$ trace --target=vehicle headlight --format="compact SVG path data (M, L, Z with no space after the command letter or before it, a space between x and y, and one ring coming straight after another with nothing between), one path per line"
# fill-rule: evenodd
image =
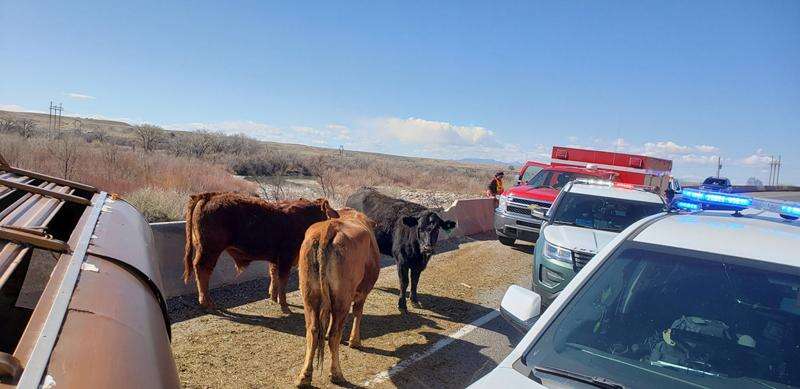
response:
M498 203L498 209L503 210L505 209L507 201L507 197L503 195L499 195L498 197L497 195Z
M546 258L559 261L566 263L572 263L572 254L571 250L567 249L557 246L545 241L545 245L543 250L543 254Z

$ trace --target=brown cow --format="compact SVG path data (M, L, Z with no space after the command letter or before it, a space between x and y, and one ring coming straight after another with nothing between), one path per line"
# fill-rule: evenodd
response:
M373 233L374 223L363 214L351 209L339 210L340 218L317 223L308 228L300 250L299 269L300 290L303 297L306 328L306 349L304 365L296 383L300 386L311 385L315 352L321 368L324 357L325 333L328 329L328 343L331 353L331 382L344 382L339 360L338 350L345 322L352 303L354 319L349 341L350 347L360 347L360 326L365 300L377 280L380 270L378 246Z
M291 268L297 264L298 254L306 229L314 223L338 216L325 199L310 201L303 199L273 203L251 195L229 192L211 192L191 196L186 209L186 240L184 262L184 281L188 282L191 272L195 270L200 306L211 309L214 305L208 294L208 285L211 274L222 251L227 251L234 260L237 270L241 271L254 260L270 260L270 297L275 302L279 297L282 311L289 312L285 288Z

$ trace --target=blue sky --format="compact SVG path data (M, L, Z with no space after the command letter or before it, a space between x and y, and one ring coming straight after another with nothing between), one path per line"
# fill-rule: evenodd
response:
M796 151L800 129L800 1L785 1L441 2L128 2L16 2L0 0L0 109L46 111L49 100L63 101L67 113L160 124L166 127L241 132L263 139L439 158L483 157L509 161L544 157L553 144L622 150L673 158L678 177L702 177L713 173L716 156L723 156L724 172L738 182L755 175L765 181L768 155L783 155L782 178L800 185L800 157Z

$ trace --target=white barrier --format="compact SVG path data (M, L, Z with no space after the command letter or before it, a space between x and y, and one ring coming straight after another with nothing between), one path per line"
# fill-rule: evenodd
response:
M182 278L184 267L183 260L185 240L185 222L181 221L176 222L154 223L150 224L153 233L156 251L159 257L161 272L164 284L164 293L166 298L196 293L194 275L185 285ZM453 205L442 212L442 218L457 221L457 228L448 234L440 234L440 239L448 239L468 235L472 235L491 230L493 226L493 218L494 200L490 198L481 198L477 199L456 200ZM261 278L268 278L268 262L260 261L254 262L243 272L237 275L233 260L224 252L218 261L210 281L210 289ZM265 281L264 288L268 289L268 281Z

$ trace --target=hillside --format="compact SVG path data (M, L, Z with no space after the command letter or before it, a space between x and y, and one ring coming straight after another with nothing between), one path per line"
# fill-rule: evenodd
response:
M187 195L198 192L235 190L256 193L271 200L324 197L341 206L347 196L361 186L374 186L392 195L433 206L448 206L454 199L482 195L486 183L500 166L454 161L383 154L261 141L242 135L230 135L206 131L170 131L150 126L149 140L143 139L136 126L124 122L83 118L63 117L61 131L47 131L48 114L0 111L0 152L13 165L87 183L109 192L119 193L136 206L152 221L176 220L182 217L182 209Z

